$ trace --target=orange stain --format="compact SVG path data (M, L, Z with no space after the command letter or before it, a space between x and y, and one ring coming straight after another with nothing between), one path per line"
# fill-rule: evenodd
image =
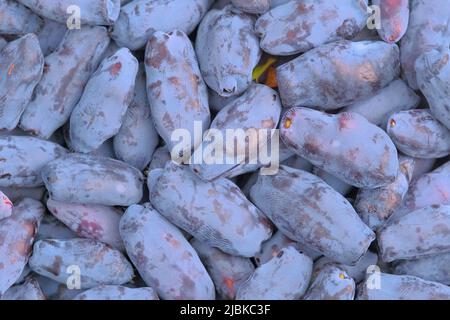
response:
M227 288L230 292L233 292L234 286L234 280L230 278L227 277L223 279L223 281L225 284Z
M267 73L267 77L265 83L269 87L274 89L278 87L277 77L276 73L276 69L272 66L268 69Z
M15 67L15 64L11 64L9 68L8 69L8 73L7 71L8 76L11 76L13 71Z
M117 76L119 73L122 67L122 65L119 61L118 63L116 63L112 66L111 66L110 70L110 74L114 76Z

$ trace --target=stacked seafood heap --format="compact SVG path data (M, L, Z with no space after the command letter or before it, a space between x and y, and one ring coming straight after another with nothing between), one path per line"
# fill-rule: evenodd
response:
M0 0L0 298L5 300L36 299L164 300L213 299L261 300L450 299L450 0L249 0ZM211 162L201 157L230 130L271 132L261 144L235 138L233 152L225 150L227 160L238 154L235 161ZM248 149L265 149L273 145L279 165L275 170L248 155Z

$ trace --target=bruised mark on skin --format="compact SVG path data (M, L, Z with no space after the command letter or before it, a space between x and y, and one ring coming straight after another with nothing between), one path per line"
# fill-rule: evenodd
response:
M275 125L273 120L271 119L267 119L269 120L263 120L262 123L262 128L266 128L265 129L269 128L273 128L274 126Z
M180 242L174 238L172 234L167 233L166 235L165 233L164 239L174 247L177 248L181 247L180 246Z
M442 234L444 236L449 236L450 234L450 229L444 224L440 224L433 227L433 232L435 233Z
M442 200L446 202L448 202L450 197L449 192L445 190L439 186L438 187L437 185L436 190L439 194L440 195Z
M109 71L111 75L116 76L119 74L122 68L122 63L120 62L118 62L116 63L109 68Z
M44 270L56 276L59 276L60 274L62 262L62 260L61 256L56 256L54 259L53 264L50 266L44 267Z
M80 236L87 236L85 237L91 236L98 239L102 234L103 229L100 225L96 223L83 220L77 229L77 234Z
M223 280L224 283L230 293L233 294L234 292L234 280L230 278L226 277Z
M354 127L352 125L352 115L348 113L344 113L338 118L339 130L342 131L345 129L354 129Z
M183 292L187 291L191 291L195 288L195 284L194 281L187 276L185 275L183 275L182 278L182 282L181 291Z

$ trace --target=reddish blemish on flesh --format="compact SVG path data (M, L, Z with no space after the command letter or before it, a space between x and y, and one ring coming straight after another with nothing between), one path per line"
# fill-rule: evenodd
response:
M109 70L111 75L116 76L118 75L121 70L122 66L121 62L119 62L115 63L115 64L111 66L110 70Z
M341 131L345 129L351 129L353 128L352 123L353 125L352 117L351 115L347 113L343 113L338 119L339 129Z
M225 285L231 294L232 293L234 292L234 280L230 278L226 277L223 280L223 281Z
M8 199L6 198L4 198L3 201L4 204L11 207L12 209L13 205L12 202Z
M389 7L396 7L400 6L403 2L405 0L386 0L386 5Z
M180 242L174 238L172 234L166 234L164 238L166 238L164 239L174 247L177 248L180 246Z
M11 76L13 71L15 67L15 64L11 64L9 68L8 69L8 73L7 71L8 76Z
M388 38L389 41L392 42L396 41L400 36L403 30L403 27L402 22L396 19L397 20L392 21L392 33Z
M101 226L96 223L84 220L83 219L77 229L77 233L79 236L86 237L91 237L98 238L101 236L103 229Z

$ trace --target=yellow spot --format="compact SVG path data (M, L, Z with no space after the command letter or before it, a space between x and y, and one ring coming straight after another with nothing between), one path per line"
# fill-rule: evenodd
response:
M258 82L262 75L277 61L275 58L271 57L267 59L267 60L264 64L258 65L253 71L252 79L257 82Z
M339 276L340 279L344 280L346 278L344 274L342 273L340 273Z
M15 67L15 64L11 64L8 70L8 76L11 76L13 71Z
M397 123L395 123L397 122L393 119L390 120L390 125L391 127L395 127Z
M286 118L285 123L284 121L284 126L287 130L288 129L290 128L292 124L292 120L290 118Z

